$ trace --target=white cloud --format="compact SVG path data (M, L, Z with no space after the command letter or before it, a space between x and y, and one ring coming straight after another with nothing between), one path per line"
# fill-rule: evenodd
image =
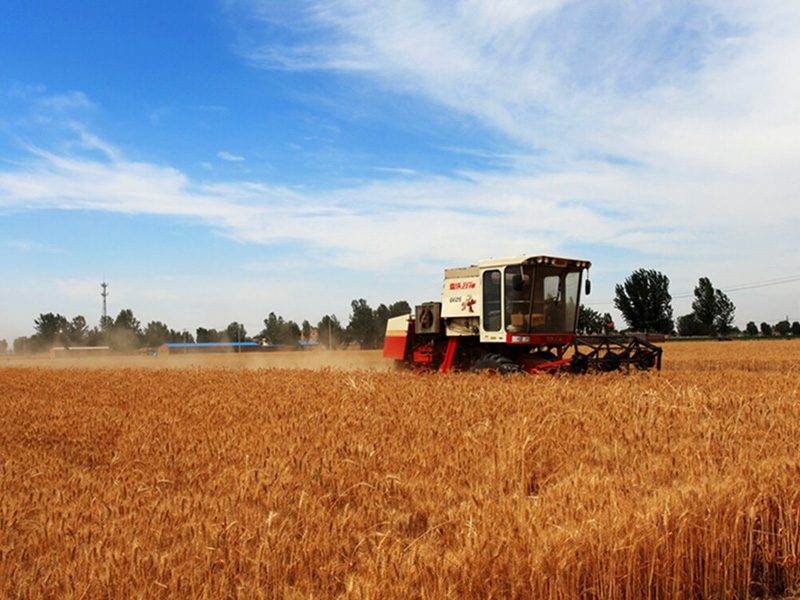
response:
M365 0L302 2L306 20L298 30L311 30L312 34L277 46L273 41L251 50L250 57L266 67L292 69L331 69L372 77L386 87L429 100L467 114L534 149L544 150L544 160L561 169L564 161L599 152L662 166L664 161L695 164L699 160L717 164L745 160L769 161L797 150L798 114L795 101L800 83L795 67L800 54L796 32L800 19L800 6L778 0L632 3L556 0L524 3L492 0L376 2ZM272 0L252 1L264 14L274 7Z
M606 262L601 257L608 252L641 257L641 251L652 255L656 266L668 267L674 292L691 291L699 275L710 275L717 287L800 273L794 236L798 224L797 209L788 208L779 220L755 210L730 213L732 205L697 202L706 190L696 181L674 182L667 173L630 173L627 167L596 163L580 172L532 175L471 173L459 181L440 177L416 178L405 175L356 187L311 193L251 182L201 183L174 169L108 157L102 161L39 151L27 164L0 173L0 207L39 209L84 209L175 217L204 224L231 239L270 246L285 245L293 249L278 261L252 261L242 267L259 280L293 282L297 289L281 286L280 293L264 282L248 292L251 304L257 298L290 318L314 316L318 280L329 277L326 312L357 294L383 301L402 296L418 301L435 296L442 266L461 266L485 257L532 253L574 254L595 261L595 298L601 301L612 293L609 281L603 290L603 277L619 279L619 271L642 267L639 257ZM175 289L166 283L148 286L152 295L138 293L137 312L142 318L167 318L173 327L187 317L160 313L158 308ZM78 294L85 305L97 300L97 281L67 281L58 284L62 297ZM332 267L373 274L375 289L346 289L346 279L326 271ZM756 182L733 181L709 187L715 194L743 199L757 192ZM192 306L188 323L226 325L211 322L215 308ZM199 294L221 310L232 301L226 292L214 301L214 294ZM133 296L117 285L115 307ZM209 283L181 283L181 294ZM247 318L258 324L257 311L250 307ZM287 305L284 297L303 298ZM245 283L234 284L239 295ZM676 302L676 315L685 311Z
M72 91L65 93L46 96L40 96L37 100L39 110L45 110L56 113L73 113L77 110L93 110L95 107L94 103L89 100L85 93L77 91Z
M37 208L84 209L188 218L201 222L234 239L267 245L290 241L318 249L329 264L376 271L417 261L422 256L433 261L453 261L465 255L477 257L544 251L558 252L572 245L593 244L649 253L663 257L690 258L700 249L742 259L744 255L765 259L779 248L788 253L794 244L794 230L799 223L797 208L786 207L778 224L773 214L756 212L747 201L763 189L759 180L714 181L712 185L696 178L673 182L671 173L645 172L600 162L581 164L581 171L527 175L520 172L501 174L472 173L461 179L410 177L406 172L395 178L353 187L309 193L255 182L199 183L177 170L147 163L130 162L113 155L104 161L55 154L36 149L34 159L17 170L0 172L0 206ZM743 248L727 239L748 229L770 230L770 248Z
M800 227L800 107L800 78L795 67L800 61L800 5L777 0L622 2L467 0L461 2L336 0L292 4L251 0L259 17L292 30L246 52L251 60L268 68L346 71L390 89L466 115L515 142L522 150L504 157L504 172L464 171L456 177L421 176L406 168L382 167L376 180L312 191L245 181L203 182L169 166L127 160L121 151L83 128L75 128L79 141L58 152L32 148L28 160L0 167L0 207L82 209L171 216L198 221L233 239L267 245L288 242L314 253L316 263L381 274L460 264L486 257L532 252L590 251L584 257L597 262L597 253L613 257L608 277L642 266L668 268L676 290L691 291L699 275L709 275L718 287L800 273L795 233ZM84 110L92 105L87 96L74 92L49 103ZM243 161L244 157L219 151L220 160Z
M160 107L153 110L149 111L146 115L153 125L159 125L164 118L170 114L170 109L166 107Z
M412 176L420 174L413 169L398 167L376 167L375 170L378 171L393 174L399 175L403 175Z
M235 162L240 161L244 161L245 159L244 157L235 155L229 152L225 151L220 151L217 155L220 159Z
M7 248L26 253L36 252L43 253L63 253L62 249L54 247L50 245L35 241L24 239L15 239L4 241L5 248Z

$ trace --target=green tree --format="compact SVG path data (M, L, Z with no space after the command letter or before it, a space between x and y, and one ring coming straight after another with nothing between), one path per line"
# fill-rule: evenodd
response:
M362 348L371 348L375 347L379 336L375 313L364 298L351 301L351 314L347 329L348 334L355 340L360 342Z
M703 335L705 330L703 324L698 319L695 313L693 312L677 318L677 329L678 335L685 337Z
M759 331L759 330L756 324L752 321L751 321L747 323L746 328L746 334L749 336L757 336Z
M389 309L385 304L381 303L373 312L375 336L375 343L379 342L382 343L385 336L386 326L389 318Z
M701 333L704 335L709 335L713 333L713 326L717 313L715 290L709 278L702 277L694 289L694 299L692 306L694 314L702 329Z
M159 321L151 321L145 327L143 335L143 341L145 346L152 349L157 348L168 341L170 334L169 328L163 323Z
M304 320L301 327L302 335L302 339L307 342L311 340L312 328L308 320Z
M14 339L13 344L13 351L15 355L23 355L28 353L32 350L32 346L31 342L29 338L25 336L21 336Z
M772 328L768 323L764 322L762 322L760 326L760 328L762 335L767 336L771 336L772 334Z
M726 335L731 331L731 327L734 317L735 307L732 301L720 290L714 288L709 278L702 277L695 288L694 293L695 298L692 304L692 308L696 317L702 328L702 334L707 335L719 334Z
M183 331L177 332L170 330L171 339L169 340L170 342L186 344L200 343L200 340L194 337L189 331L184 329Z
M113 350L128 351L135 350L141 346L142 338L140 323L135 317L131 309L122 309L115 320L111 329L109 337L109 344Z
M281 344L284 335L285 325L283 318L278 316L275 312L270 312L268 316L264 321L265 326L260 335L268 344Z
M621 312L623 317L630 328L639 331L669 334L673 327L673 313L671 303L672 298L669 292L669 279L660 272L653 270L639 269L626 279L624 283L615 285L615 307Z
M177 331L173 329L169 329L166 340L164 340L168 343L194 343L194 337L189 333L185 331Z
M725 293L718 289L715 292L716 309L717 313L714 320L714 328L716 332L722 335L726 335L731 332L735 313L735 307L733 303Z
M796 336L800 335L800 322L796 321L792 323L791 330L791 335Z
M342 348L346 338L345 330L335 315L326 315L317 323L318 341L329 349Z
M68 323L66 329L69 342L72 345L84 345L89 331L85 317L81 315L77 315Z
M88 330L86 336L86 345L93 347L107 345L108 343L107 336L107 332L100 328L101 327L96 326Z
M228 341L232 343L241 343L246 341L247 332L244 326L235 321L228 325L225 331L225 337L227 337Z
M302 332L300 327L295 321L290 320L286 322L286 326L283 341L284 345L298 345L301 338Z
M398 316L410 315L414 312L408 302L404 300L400 300L393 303L389 305L389 318L392 318Z
M299 344L301 333L300 327L293 320L285 321L283 317L271 312L266 320L264 319L265 327L259 335L260 338L271 344L284 345L290 346Z
M100 320L99 325L101 331L106 332L110 331L114 325L114 321L111 317L107 316L103 316Z
M196 330L196 335L197 343L218 343L222 341L222 334L218 330L214 329L207 329L199 326Z
M592 308L580 305L579 311L578 326L579 331L596 334L605 332L607 323L603 316Z
M388 307L381 303L374 311L373 316L375 323L375 344L383 345L388 320L396 316L410 315L413 311L407 301L402 300L391 303Z
M782 320L775 325L774 330L777 333L782 336L785 336L789 334L791 330L791 323L787 320Z
M140 330L140 322L135 317L131 309L122 309L114 321L114 328L125 329L138 333Z
M66 318L60 314L49 313L45 314L41 314L34 320L35 334L31 338L31 342L35 350L42 350L51 348L60 337L62 333L66 333L68 328L68 322Z
M0 342L0 356L5 356L8 352L8 343L5 339L1 339Z

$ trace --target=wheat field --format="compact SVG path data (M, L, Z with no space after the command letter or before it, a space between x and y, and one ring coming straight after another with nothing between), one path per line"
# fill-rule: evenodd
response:
M318 356L288 368L272 356L257 364L169 362L68 365L4 363L0 370L0 592L3 598L627 598L719 598L780 597L792 593L800 580L800 371L800 341L667 343L662 372L576 376L518 376L495 378L470 374L422 375L391 371L377 356L357 354L330 367Z

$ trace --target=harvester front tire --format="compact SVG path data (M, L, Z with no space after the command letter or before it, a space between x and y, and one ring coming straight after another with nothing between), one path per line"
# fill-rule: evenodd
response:
M503 376L518 372L519 368L517 364L504 356L492 353L488 353L478 358L472 366L473 373L480 373L497 374Z
M638 351L634 356L634 363L637 369L645 371L651 369L655 367L657 363L657 359L655 354L644 351Z
M599 359L598 366L599 370L603 372L621 371L622 360L618 355L612 352L607 352L603 357Z

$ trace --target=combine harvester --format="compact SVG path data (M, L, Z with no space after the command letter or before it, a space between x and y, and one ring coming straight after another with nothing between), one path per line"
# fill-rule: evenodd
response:
M643 334L623 335L577 335L577 329L583 273L586 269L585 294L590 292L588 273L591 262L547 256L519 256L514 258L482 260L474 267L446 269L442 302L424 303L415 307L415 314L395 317L388 320L383 355L416 372L439 371L445 373L451 370L481 372L508 373L605 372L634 368L644 370L661 367L662 350Z

